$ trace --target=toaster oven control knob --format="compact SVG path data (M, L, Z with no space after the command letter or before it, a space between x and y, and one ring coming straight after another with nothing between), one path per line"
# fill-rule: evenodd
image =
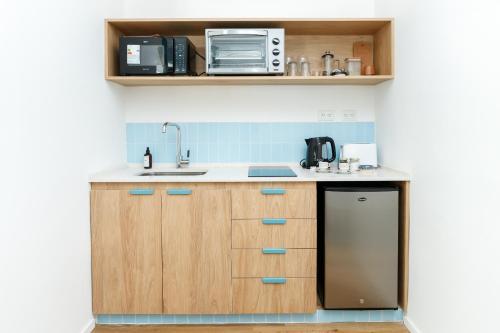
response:
M280 65L280 61L276 59L272 61L273 66L278 67Z
M279 49L273 49L273 51L272 52L274 56L278 56L280 53Z
M278 45L280 42L279 38L274 38L273 37L272 42L274 45Z

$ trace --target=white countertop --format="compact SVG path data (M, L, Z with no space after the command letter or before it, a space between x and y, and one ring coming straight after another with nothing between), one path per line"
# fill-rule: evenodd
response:
M366 170L357 172L352 174L326 173L318 173L301 167L296 165L289 165L297 175L297 177L248 177L248 165L235 164L233 165L206 165L200 165L190 166L189 169L204 169L209 171L205 175L148 176L138 176L139 173L150 171L167 171L175 170L171 167L165 167L159 166L153 169L146 170L140 167L125 167L114 170L96 173L90 176L89 183L117 182L122 183L147 182L165 183L182 182L311 182L334 181L406 181L410 180L409 175L405 173L383 167L372 170Z

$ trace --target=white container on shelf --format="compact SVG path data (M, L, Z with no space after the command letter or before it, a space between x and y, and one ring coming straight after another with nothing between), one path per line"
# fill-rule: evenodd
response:
M348 75L355 76L360 76L361 74L361 59L359 58L346 58L345 61L345 65Z

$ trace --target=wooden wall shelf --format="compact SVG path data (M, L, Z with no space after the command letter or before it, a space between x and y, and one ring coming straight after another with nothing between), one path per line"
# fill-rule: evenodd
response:
M390 75L374 75L376 76L340 77L324 77L320 76L314 77L304 77L298 76L294 77L286 76L265 76L261 77L255 76L217 76L185 77L157 76L153 77L133 76L116 76L108 77L107 80L126 86L169 86L208 85L374 85L394 78Z
M220 85L374 85L394 78L393 54L393 19L383 19L375 18L373 19L106 19L105 24L105 79L125 86ZM284 28L286 33L285 48L286 55L297 57L306 55L311 63L312 71L321 70L321 55L326 50L332 51L336 58L352 57L352 46L355 41L365 41L373 43L373 60L377 75L372 76L332 77L313 76L309 77L265 76L201 76L197 77L179 76L119 76L118 63L118 51L119 35L147 35L158 34L172 36L188 36L201 54L205 52L204 29L218 27L251 28ZM197 64L197 72L204 72L204 63L200 60Z

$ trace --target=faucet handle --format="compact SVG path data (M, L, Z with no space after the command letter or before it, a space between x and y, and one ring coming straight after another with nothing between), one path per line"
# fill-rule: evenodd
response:
M188 148L187 152L187 156L186 159L185 159L181 157L180 164L181 166L185 166L189 165L190 161L189 160L190 155L190 151Z

